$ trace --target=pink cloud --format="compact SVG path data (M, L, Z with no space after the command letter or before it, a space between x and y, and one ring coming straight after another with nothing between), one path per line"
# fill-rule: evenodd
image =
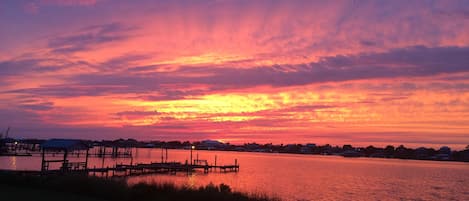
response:
M23 7L24 12L28 13L29 14L35 14L39 13L41 7L45 5L62 6L92 6L96 4L97 4L98 0L41 0L37 1L31 1L24 4Z
M43 4L47 4L65 6L90 6L94 5L99 1L97 0L41 0L42 5Z

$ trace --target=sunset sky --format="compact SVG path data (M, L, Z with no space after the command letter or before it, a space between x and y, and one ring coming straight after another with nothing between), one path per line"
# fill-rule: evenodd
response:
M411 147L448 145L455 148L462 148L469 144L469 0L335 1L194 0L190 1L84 0L1 0L0 5L0 132L11 126L11 137L26 138L71 138L94 139L134 138L142 140L196 140L213 139L237 144L246 142L273 143L301 143L370 145L403 144Z

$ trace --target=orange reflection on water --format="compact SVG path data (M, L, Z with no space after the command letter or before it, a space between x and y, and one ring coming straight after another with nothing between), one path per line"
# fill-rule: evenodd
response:
M217 185L222 183L227 184L236 191L265 194L269 196L276 196L288 201L293 200L374 200L385 198L393 200L413 200L417 199L436 200L442 198L456 200L466 200L469 186L465 185L469 179L467 164L455 162L419 161L413 160L358 158L346 158L335 156L327 156L288 154L207 151L195 150L193 154L200 159L207 160L209 164L214 164L216 156L218 165L233 164L236 158L241 170L237 173L229 173L211 172L207 174L198 171L193 174L179 173L175 175L160 174L131 177L127 181L132 184L139 182L173 183L177 185L195 187L206 185L210 183ZM37 156L32 157L0 157L0 165L1 169L36 170L40 169L41 158ZM133 163L141 163L160 162L162 153L160 149L136 149L134 153ZM117 163L130 164L130 159L119 158L113 159L90 158L89 167L110 167ZM176 161L183 162L190 158L190 150L169 150L168 161ZM70 161L81 160L70 156Z

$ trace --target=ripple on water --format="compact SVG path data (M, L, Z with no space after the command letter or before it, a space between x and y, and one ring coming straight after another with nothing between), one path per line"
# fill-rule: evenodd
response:
M439 190L445 189L443 188L445 187L436 186L432 186L432 189Z

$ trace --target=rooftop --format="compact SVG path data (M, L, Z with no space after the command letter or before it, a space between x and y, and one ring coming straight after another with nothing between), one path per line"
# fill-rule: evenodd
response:
M41 146L43 149L52 150L65 150L69 151L78 150L85 150L89 149L89 147L85 142L81 140L61 139L50 139L41 144Z

